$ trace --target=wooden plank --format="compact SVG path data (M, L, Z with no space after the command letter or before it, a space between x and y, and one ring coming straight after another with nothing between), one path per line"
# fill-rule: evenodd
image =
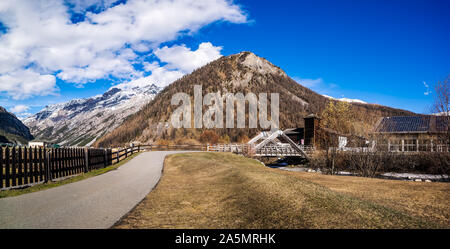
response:
M59 160L59 177L64 177L64 160L63 156L64 149L59 149L59 156L58 154Z
M76 159L77 165L77 173L81 173L82 162L81 159L81 149L77 148L76 151L77 161Z
M69 169L68 175L74 175L73 168L73 159L72 148L68 148L66 154L67 152L68 157L68 161Z
M8 147L6 147L5 150L5 182L6 180L5 185L6 187L10 187L10 166L11 168L10 161L10 148Z
M55 149L51 148L53 149L49 149L49 155L48 153L49 159L48 158L50 170L51 179L55 179L56 178L55 171L54 156L54 152L53 150Z
M13 187L16 186L16 171L17 167L16 162L17 164L16 155L16 148L15 145L12 149L12 159L11 166L12 172L11 176L12 184Z
M73 169L73 174L77 174L77 166L76 162L77 164L76 152L76 148L73 148L71 149L73 164L72 163Z
M61 177L61 158L60 153L61 155L61 149L55 149L56 162L57 168L56 172L57 176L56 176L57 178Z
M18 149L18 186L23 185L23 177L24 177L22 169L23 169L22 166L23 160L22 160L23 158L22 153L22 149L20 146Z
M67 169L66 172L66 176L68 176L73 175L72 168L71 156L70 152L70 148L66 148L65 151L65 156L67 157L65 157Z
M63 167L62 166L63 171L62 169L62 175L63 177L67 176L68 170L69 169L68 165L67 154L66 155L67 150L66 149L62 149L61 152L61 159Z
M4 169L3 149L0 145L0 189L4 187L3 181L4 181L3 173Z
M68 174L70 175L74 175L74 165L73 150L72 148L68 148L67 151L68 158L69 172Z
M50 169L48 157L48 149L45 149L43 154L44 164L45 171L44 172L44 180L46 183L50 180L51 176L50 173Z
M54 174L53 179L56 179L58 177L57 174L57 154L56 150L58 150L53 148L52 150L53 164L53 169L54 173L52 174Z
M74 148L70 148L71 161L72 169L72 175L76 174L76 152L75 154L76 149Z
M44 175L45 167L43 157L44 159L43 153L45 153L46 148L39 148L39 179L40 181L44 181Z
M36 146L34 149L34 156L33 160L34 166L33 164L34 168L34 173L33 175L35 184L37 181L38 183L38 175L39 171L38 166L39 168L38 161L38 149Z
M29 161L28 163L28 149L30 149L25 147L24 150L24 184L29 184L29 175L28 171L29 173L28 165Z
M77 174L78 174L79 163L78 156L78 148L74 148L73 151L74 155L73 153L74 159L74 173Z
M77 159L78 157L77 162L78 169L77 173L81 173L82 165L83 167L82 160L82 156L81 149L77 148Z
M52 179L56 179L57 177L57 162L56 153L56 149L52 148L51 150L52 166Z
M58 149L53 148L51 149L52 153L52 158L53 170L53 174L52 179L54 179L58 178L57 169L57 154L56 150Z
M33 149L30 147L28 151L29 169L29 183L33 183L34 182L33 175L34 172L33 167Z

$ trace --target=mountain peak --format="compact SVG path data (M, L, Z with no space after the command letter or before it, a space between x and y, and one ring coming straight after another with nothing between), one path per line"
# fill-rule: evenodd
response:
M280 75L284 77L287 77L286 73L281 69L270 62L264 58L258 56L252 52L246 51L244 51L237 54L230 56L231 58L236 57L238 62L239 63L261 74L276 74Z
M136 112L159 92L161 89L154 85L135 86L124 83L112 87L102 94L88 98L80 99L75 99L68 102L48 106L36 114L24 120L24 123L30 127L32 132L36 137L67 146L82 146L91 144L101 135L119 126L126 117Z

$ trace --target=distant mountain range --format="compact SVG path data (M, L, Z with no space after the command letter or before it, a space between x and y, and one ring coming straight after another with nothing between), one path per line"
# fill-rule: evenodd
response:
M127 86L125 83L111 88L103 94L89 98L79 99L72 100L66 103L56 104L48 106L36 114L24 120L24 124L30 128L36 139L57 143L64 146L88 146L94 143L98 137L104 135L113 130L122 123L125 118L138 111L153 98L161 89L154 84L145 86Z
M22 123L14 114L10 113L4 108L0 106L0 143L9 143L26 145L28 141L32 140L34 138L30 132L29 128Z
M312 113L320 114L329 101L338 101L333 98L323 96L301 85L289 77L283 70L264 59L250 52L242 52L236 54L220 58L198 69L174 82L165 88L149 103L139 111L128 118L119 126L111 132L107 133L96 141L94 145L103 147L123 145L131 141L150 142L161 139L174 141L178 143L199 140L202 133L202 129L174 129L169 126L170 116L177 106L171 106L171 98L175 93L182 92L194 96L193 91L194 85L202 85L203 95L216 92L245 93L251 92L256 94L263 93L280 93L280 128L303 127L303 117ZM417 115L409 111L373 104L368 104L359 100L341 99L351 103L351 108L356 118L356 126L363 130L373 126L380 116L398 116ZM232 141L239 141L256 134L260 129L214 129L219 136L227 137Z

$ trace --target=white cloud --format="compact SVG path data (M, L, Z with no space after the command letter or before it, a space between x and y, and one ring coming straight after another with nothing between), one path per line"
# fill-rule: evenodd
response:
M202 66L213 60L217 59L221 57L221 52L222 47L218 47L214 46L209 42L205 42L200 44L197 50L193 51L185 46L185 45L169 47L166 46L162 48L158 49L154 52L157 57L162 61L168 63L167 66L170 69L180 69L185 72L188 73L192 72L193 70Z
M69 7L61 0L1 0L0 5L0 20L7 29L7 33L0 35L0 78L4 80L12 75L20 76L21 72L27 71L27 77L19 77L5 86L1 83L0 90L17 99L54 92L56 88L54 74L61 79L78 85L112 76L119 79L127 80L142 77L142 73L134 69L133 64L141 62L134 51L150 53L162 43L174 40L181 34L193 34L205 25L218 21L241 23L247 22L246 14L236 5L227 0L176 0L168 1L146 0L129 0L124 4L112 5L116 1L102 0L68 1L72 11L86 14L84 21L76 23L70 21ZM166 58L169 64L168 71L177 65L185 72L192 69L218 54L220 48L207 43L199 47L194 58L192 52L185 47L174 47L171 52L164 48L160 49L162 56L176 53L195 60L185 64L174 58ZM94 6L100 13L86 12L86 9ZM26 85L27 91L17 90Z
M312 87L316 87L320 85L324 84L324 82L322 78L312 79L304 79L297 77L293 77L294 80L298 83L306 87L310 88Z
M423 82L425 89L426 87L426 92L425 90L424 95L426 95L426 96L430 94L431 92L429 88L429 85L424 81Z
M17 114L18 113L23 113L29 110L31 108L25 105L17 105L15 106L14 107L10 109L10 111Z
M176 80L182 77L185 74L179 70L170 70L165 67L162 67L156 62L151 63L145 62L144 65L146 71L151 71L151 75L113 86L114 87L123 88L136 87L136 86L140 87L148 85L154 84L160 87L164 87Z
M24 70L18 70L11 73L4 74L0 74L0 92L6 92L6 94L16 100L20 99L24 99L34 95L48 95L55 94L58 89L56 85L56 80L54 75L42 74L37 73L30 69Z
M142 86L152 84L162 87L164 87L188 73L222 56L220 52L222 48L214 46L209 42L205 42L200 44L197 50L193 51L185 46L184 44L170 47L166 46L155 51L155 55L163 62L168 63L162 67L158 62L143 62L142 64L146 72L151 72L151 75L146 77L141 78L117 85L114 87L127 87Z

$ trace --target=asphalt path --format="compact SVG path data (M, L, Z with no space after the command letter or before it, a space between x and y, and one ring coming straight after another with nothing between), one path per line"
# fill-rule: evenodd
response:
M163 167L163 162L166 155L180 152L167 151L143 152L117 169L95 177L49 189L13 197L4 198L0 199L0 228L15 228L38 229L42 228L73 229L83 228L90 229L100 229L109 228L141 201L156 185L160 179Z

